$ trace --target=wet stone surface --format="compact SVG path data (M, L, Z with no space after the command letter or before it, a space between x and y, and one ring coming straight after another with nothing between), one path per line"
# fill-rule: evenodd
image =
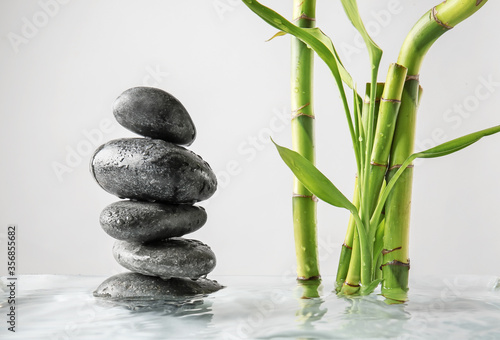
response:
M217 185L216 176L208 164L197 154L180 146L157 139L141 138L124 138L110 141L97 149L91 160L91 171L98 184L106 191L121 198L128 198L147 201L157 201L169 203L194 203L208 199L215 192Z
M91 159L90 170L95 180L105 191L125 200L110 204L102 210L99 221L104 231L117 240L113 247L113 256L118 263L133 272L113 276L104 281L94 292L94 296L103 298L102 303L120 303L131 300L139 301L134 307L142 307L142 301L148 300L148 308L152 307L151 301L213 293L223 287L216 282L206 279L206 275L212 271L216 264L215 255L209 247L199 241L180 237L200 229L207 222L207 213L203 208L192 204L211 198L217 188L217 178L207 162L198 155L179 145L190 145L196 139L196 129L190 116L182 104L170 94L160 89L148 87L136 87L125 91L114 101L113 114L120 125L146 138L123 138L110 141L98 147Z
M144 242L182 236L195 231L202 227L205 223L207 219L207 214L204 208L185 204L165 204L126 200L113 203L109 205L101 212L100 219L101 226L106 233L112 237L119 240Z
M136 87L124 91L115 101L113 108L113 112L116 119L121 125L130 130L143 136L160 139L177 144L186 145L190 145L194 140L196 136L196 130L193 121L184 106L172 95L158 88L144 87Z
M132 272L128 272L115 275L107 279L99 285L93 294L96 297L111 299L148 299L152 300L169 299L175 299L208 294L215 292L223 288L217 281L202 278L195 280L184 278L173 278L166 280L156 277L148 276Z
M197 279L210 273L214 268L216 264L216 260L215 255L208 246L199 241L195 240L180 238L173 238L169 239L145 243L122 241L116 241L113 247L113 254L117 262L127 269L141 274L160 277L164 279L168 279L174 277L182 277L186 278Z

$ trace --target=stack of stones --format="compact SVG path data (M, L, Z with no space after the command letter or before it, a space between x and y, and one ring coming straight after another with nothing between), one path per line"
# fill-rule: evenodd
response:
M215 192L217 185L216 177L208 164L198 155L180 145L189 145L195 140L196 130L191 118L182 104L170 94L160 89L145 87L136 87L123 92L114 102L113 113L119 124L146 138L126 138L113 140L99 147L91 159L91 171L98 184L106 191L124 200L112 203L103 210L100 216L100 223L105 232L117 240L113 247L113 255L118 263L131 271L113 276L104 281L94 292L94 296L115 299L145 298L158 299L211 293L223 287L216 282L205 278L214 269L216 262L215 255L208 246L196 240L181 238L186 234L196 231L204 225L207 219L206 211L193 203L205 200Z

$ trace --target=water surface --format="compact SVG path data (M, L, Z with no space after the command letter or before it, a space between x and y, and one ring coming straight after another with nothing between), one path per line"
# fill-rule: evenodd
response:
M351 299L339 298L333 293L333 278L324 278L317 298L304 299L304 287L298 286L293 278L277 277L216 277L218 281L228 287L207 297L201 296L185 301L107 303L92 296L92 292L106 277L44 275L18 276L16 304L16 334L9 332L6 323L8 311L6 277L0 280L0 339L236 339L500 339L500 285L497 277L475 276L462 276L442 278L421 278L411 282L410 301L403 305L387 305L379 294L373 294L368 297Z

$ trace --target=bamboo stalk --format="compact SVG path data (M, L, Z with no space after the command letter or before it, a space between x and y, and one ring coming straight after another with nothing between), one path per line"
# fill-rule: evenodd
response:
M362 119L362 123L365 130L365 134L369 127L368 117L370 112L369 109L370 105L370 101L371 83L366 83L365 98L363 104ZM375 94L375 116L374 118L375 126L377 121L378 117L380 102L383 92L385 83L377 83L377 86ZM373 130L372 134L375 134L375 130Z
M356 226L355 218L351 215L349 221L345 239L341 251L337 273L336 282L336 291L346 295L351 295L356 293L359 289L360 277L361 259L360 255L359 244L356 245L355 256L352 257L354 242L358 242L358 238L354 238ZM369 128L370 101L371 87L371 83L366 83L365 98L363 102L361 120L361 129L365 132L360 134L361 138L359 142L362 147L366 142L366 135ZM376 121L384 86L384 83L377 83L377 87L375 91L375 116L374 120ZM359 210L360 204L360 183L363 179L358 174L355 181L355 189L353 197L353 203ZM364 156L362 159L361 169L364 169Z
M367 236L367 230L360 217L363 213L359 214L358 210L354 206L351 211L351 215L354 220L354 235L351 255L351 259L346 279L341 289L341 293L345 295L352 295L358 293L361 286L366 287L372 282L372 264L373 260Z
M314 114L312 93L313 63L313 51L297 38L292 37L291 56L291 81L292 139L293 149L312 162L315 163L314 138ZM306 280L320 277L317 248L316 205L316 198L294 177L293 194L293 218L298 279ZM293 17L297 26L305 28L315 27L315 0L293 0Z
M407 71L406 67L396 64L391 64L389 69L380 104L374 137L374 143L371 155L368 171L365 175L364 198L367 202L368 211L366 212L370 218L376 206L388 165L390 150L394 133L396 121L398 115L403 87Z
M356 220L353 223L353 237L351 255L347 273L346 277L342 285L340 290L341 294L347 295L351 295L355 294L359 291L360 287L361 277L361 263L362 261L359 236L357 229L355 228Z
M422 90L419 86L419 73L425 55L434 42L443 34L474 13L485 4L487 0L447 0L429 11L417 22L408 35L403 44L398 59L398 64L405 66L408 70L407 80L404 87L400 111L397 121L390 157L390 167L387 177L388 181L401 165L413 152L415 130L416 114ZM388 197L385 208L385 227L382 272L383 277L382 294L387 298L397 302L402 302L407 300L409 268L409 228L413 170L411 165L401 176Z
M401 176L388 197L385 208L385 221L384 244L382 266L382 274L383 278L382 293L386 298L396 301L405 301L408 289L409 257L408 249L409 245L409 230L413 169L409 168ZM413 147L415 132L415 124L419 93L419 84L418 79L408 79L406 83L403 92L400 111L391 152L390 166L387 178L387 183L399 167L413 151Z
M385 231L385 220L382 220L376 233L376 237L374 247L374 260L373 275L374 279L382 279L382 266L381 268L383 261L382 251L383 245L383 239Z
M342 245L336 279L335 288L337 293L340 292L346 280L350 265L354 241L355 223L354 217L351 214L348 224L348 226L344 242ZM353 198L353 204L359 209L359 194L358 179L356 176L355 184L355 188Z

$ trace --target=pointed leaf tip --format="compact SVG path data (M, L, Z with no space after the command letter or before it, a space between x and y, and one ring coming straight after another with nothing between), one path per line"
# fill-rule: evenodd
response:
M463 149L475 143L484 137L495 134L500 132L500 125L499 125L472 133L452 140L444 143L437 146L424 151L419 152L415 155L420 158L433 158L448 155L455 152Z
M265 41L268 42L274 39L274 38L286 35L287 33L283 31L279 31L270 38Z
M376 279L369 284L361 287L360 292L361 295L368 295L372 293L378 286L382 281L382 279Z
M278 145L271 139L276 147L281 157L285 163L303 185L313 194L320 199L334 206L346 209L350 211L355 211L356 209L354 205L342 194L330 180L315 167L313 163L295 151L289 149Z

